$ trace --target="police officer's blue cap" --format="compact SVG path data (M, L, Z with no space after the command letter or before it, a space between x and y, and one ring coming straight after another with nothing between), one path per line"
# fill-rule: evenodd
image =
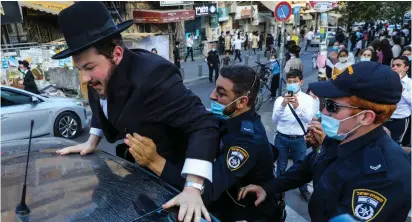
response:
M402 87L399 75L388 66L380 64L376 62L371 62L362 62L349 66L347 69L340 73L334 73L331 80L327 81L322 81L309 84L309 87L314 94L319 97L330 98L334 98L354 96L373 102L380 104L396 104L401 100Z

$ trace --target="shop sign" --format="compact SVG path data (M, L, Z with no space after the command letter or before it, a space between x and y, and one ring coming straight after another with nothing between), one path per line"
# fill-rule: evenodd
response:
M217 14L217 4L215 3L211 3L207 4L198 4L194 5L195 13L196 16L202 16L213 15Z
M160 1L160 6L176 6L189 5L193 5L194 3L194 1Z
M228 21L229 19L229 17L228 8L219 8L218 11L219 22Z

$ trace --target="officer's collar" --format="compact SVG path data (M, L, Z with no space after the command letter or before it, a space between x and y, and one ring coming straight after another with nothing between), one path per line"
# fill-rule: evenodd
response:
M226 120L225 124L228 130L232 132L235 131L239 131L241 122L244 120L248 120L252 119L255 114L255 112L253 108L235 117Z
M366 134L347 143L338 146L338 150L337 151L338 157L345 157L359 149L363 148L364 147L368 144L373 141L375 141L379 138L385 135L386 133L383 128L383 126L379 126Z

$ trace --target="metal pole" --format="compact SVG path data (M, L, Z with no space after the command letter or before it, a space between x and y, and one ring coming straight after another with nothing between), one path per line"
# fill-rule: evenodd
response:
M247 56L246 54L245 59L245 63L244 63L247 67L248 65L249 56Z
M260 62L260 53L257 53L257 55L256 59L259 64Z
M285 21L282 21L281 31L281 35L280 56L279 54L280 62L280 67L279 90L279 96L282 96L282 80L285 75L284 72L284 61L285 51L284 53L285 45Z
M252 33L252 37L253 39L252 27L253 17L254 11L253 13L254 9L252 3L252 1L250 1L251 12L250 23L250 27L249 34ZM247 38L249 50L249 56L251 56L251 49L252 45L251 47L252 42L249 42L248 36ZM245 63L246 65L246 60Z
M202 64L198 64L198 76L201 77L202 75Z
M180 70L181 76L183 81L185 78L185 74L183 66Z

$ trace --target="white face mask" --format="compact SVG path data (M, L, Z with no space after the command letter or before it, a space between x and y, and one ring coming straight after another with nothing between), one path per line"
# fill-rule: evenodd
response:
M342 64L343 63L347 62L348 58L346 57L340 57L339 60Z
M368 58L362 57L361 56L360 61L371 61L371 58Z

